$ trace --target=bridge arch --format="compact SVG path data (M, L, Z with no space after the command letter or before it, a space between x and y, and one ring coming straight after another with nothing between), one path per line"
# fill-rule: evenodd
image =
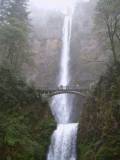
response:
M69 91L65 90L67 91L57 91L46 94L48 97L52 97L58 95L67 94L76 95L84 97L85 97L87 96L83 93L76 91Z

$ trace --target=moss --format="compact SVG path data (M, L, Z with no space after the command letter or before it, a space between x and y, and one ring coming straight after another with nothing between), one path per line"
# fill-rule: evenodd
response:
M90 150L86 152L83 158L83 159L88 160L95 160L95 154L93 150Z
M108 70L105 75L101 76L101 77L95 89L91 93L91 97L89 97L86 103L83 108L80 121L80 129L78 135L79 139L78 146L78 160L120 160L120 126L120 118L119 120L120 114L120 105L119 101L120 97L120 64L116 64L116 66L112 65Z
M93 143L78 143L78 160L85 160L83 159L88 160L95 160L93 159L94 155Z
M36 107L32 106L30 106L25 110L27 111L23 110L17 113L13 111L10 115L5 112L0 116L0 120L5 123L0 124L0 128L1 132L0 137L0 155L2 155L1 160L3 160L9 157L9 159L14 160L38 160L45 160L48 149L50 143L50 139L53 131L54 130L56 125L53 119L49 110L49 108L46 108L46 112L43 113L45 114L40 115L41 108L40 106L39 111L36 105ZM32 117L28 115L31 113L31 112L31 110L34 110L34 114L36 114ZM41 118L38 117L41 116Z
M56 126L54 121L52 120L54 119L50 119L50 118L46 120L42 120L44 121L40 123L40 128L39 126L40 131L38 131L37 136L38 136L37 141L39 145L38 144L39 151L38 149L39 159L42 160L46 160L46 156L48 151L48 148L50 144L51 134L52 136L53 130L54 130Z
M82 143L84 144L79 144L78 147L79 152L78 155L78 160L119 160L120 158L120 143L118 143L118 139L114 140L115 138L116 137L111 137L111 139L109 138L106 142L106 143L100 145L97 149L96 151L96 144L99 144L99 142L94 143L92 142L88 144L84 143L86 144Z
M41 97L37 97L37 91L35 88L28 86L25 82L21 77L17 77L15 73L14 75L9 69L2 69L0 68L1 77L0 78L0 95L2 99L0 102L0 160L7 160L5 159L14 160L45 160L48 148L50 141L51 135L56 125L52 116L51 113L50 109L47 103L43 103Z
M120 152L119 154L119 148L114 147L102 146L99 150L96 155L96 160L119 160L120 157L119 156Z

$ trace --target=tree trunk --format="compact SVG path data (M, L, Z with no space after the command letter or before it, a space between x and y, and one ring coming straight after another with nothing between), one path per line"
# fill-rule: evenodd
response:
M113 55L114 62L116 65L117 61L117 57L115 47L114 39L114 35L111 29L110 28L109 22L106 22L108 31L108 34L110 42L111 48Z
M114 38L112 38L113 39L110 39L111 44L111 48L113 55L115 65L117 62L116 50L115 49Z

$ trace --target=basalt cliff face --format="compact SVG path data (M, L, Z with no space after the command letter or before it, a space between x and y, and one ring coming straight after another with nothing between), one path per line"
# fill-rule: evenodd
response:
M38 10L33 11L31 15L32 31L31 38L32 56L33 54L32 59L34 63L32 67L27 68L27 78L28 82L32 82L37 88L41 87L56 86L57 81L57 77L59 69L59 65L60 61L59 62L62 44L61 40L63 20L63 16L61 13L48 11L42 11L38 9Z
M95 84L98 80L101 74L105 71L106 67L106 61L108 60L108 56L104 54L102 47L102 42L100 42L97 35L94 30L94 26L95 4L96 0L92 0L86 3L84 2L77 3L73 17L71 38L70 53L69 71L70 69L69 85L77 85L84 89L88 89ZM56 11L48 11L42 10L38 8L32 8L31 17L32 30L31 39L32 39L31 44L33 54L32 58L34 63L34 65L29 66L26 70L27 81L31 83L39 89L41 87L48 87L57 86L59 79L58 75L60 66L60 61L62 46L62 31L64 20L64 14L60 12ZM85 101L86 100L82 97L73 96L74 99L73 104L74 106L72 112L74 113L72 117L73 117L72 121L77 121L80 114L80 111Z
M95 2L92 1L88 3L79 3L76 8L76 11L74 17L72 36L71 47L71 73L72 77L71 80L71 84L75 84L78 83L81 87L86 88L88 88L99 79L99 76L104 72L106 67L105 65L106 61L107 63L108 57L107 55L104 55L102 43L101 43L95 30L94 18L95 14Z
M105 63L108 58L103 54L102 49L102 45L93 31L94 23L94 15L95 5L94 1L88 2L90 3L81 2L76 5L75 13L74 13L72 30L71 45L70 56L71 54L70 67L70 71L71 75L70 82L71 85L75 85L77 84L84 88L89 88L90 84L97 81L102 72L104 72L105 68ZM28 75L28 81L32 81L36 87L47 86L52 86L56 85L58 80L57 77L59 69L60 62L59 61L61 52L62 42L61 44L63 20L64 16L62 13L55 11L43 11L39 9L38 10L34 8L31 15L32 24L33 28L32 37L32 44L31 44L34 56L33 55L34 63L34 69L32 66L29 70Z

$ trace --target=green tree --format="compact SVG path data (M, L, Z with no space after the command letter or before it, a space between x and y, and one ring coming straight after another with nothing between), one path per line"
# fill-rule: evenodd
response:
M0 55L3 62L6 66L6 64L11 66L12 67L17 70L20 70L23 64L26 63L26 62L29 57L29 46L28 42L29 36L29 29L28 18L27 5L27 1L19 0L7 1L9 0L2 0L0 10L1 8L0 15Z
M87 101L83 108L82 115L81 113L79 136L79 144L78 146L79 156L81 160L104 160L102 159L111 160L119 160L120 158L119 149L120 151L119 143L120 145L120 101L119 103L120 95L120 63L116 63L118 64L112 64L112 65L100 79L94 90L94 91L91 92L91 96L87 99Z
M26 83L24 78L21 73L22 65L28 60L30 51L29 50L28 40L29 36L29 24L27 8L27 0L0 0L0 160L34 160L38 159L41 160L46 159L46 155L49 143L50 137L55 127L55 124L53 120L47 103L43 103L41 98L35 88L30 86Z

